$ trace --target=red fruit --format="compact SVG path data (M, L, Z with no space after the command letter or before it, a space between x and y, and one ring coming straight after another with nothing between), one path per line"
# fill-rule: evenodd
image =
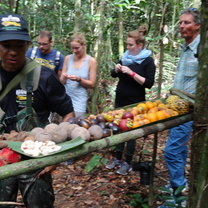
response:
M3 160L0 160L0 167L4 165L4 164Z
M134 117L134 115L130 112L128 111L124 113L122 117L122 119L127 119L128 118L133 119Z
M119 126L120 130L125 131L129 130L130 129L131 129L133 124L132 123L132 119L128 118L126 119L121 119L119 123Z
M3 148L0 152L0 158L4 161L9 164L10 163L14 163L19 162L21 158L20 154L18 154L9 148L7 147L5 148ZM4 163L1 164L4 165Z

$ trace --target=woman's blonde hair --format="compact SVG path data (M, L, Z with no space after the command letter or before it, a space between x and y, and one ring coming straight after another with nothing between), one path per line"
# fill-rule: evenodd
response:
M136 30L131 31L128 33L128 37L131 38L135 39L135 40L137 44L142 43L143 43L144 46L145 44L145 40L147 32L147 27L146 25L142 25Z
M76 42L80 43L82 45L86 46L86 39L84 34L82 33L76 33L72 35L70 41L71 42L75 41Z

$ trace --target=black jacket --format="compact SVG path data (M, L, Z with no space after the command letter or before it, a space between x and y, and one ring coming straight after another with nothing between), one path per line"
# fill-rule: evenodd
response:
M123 73L116 73L114 68L111 73L112 77L118 77L119 79L118 84L116 90L116 94L115 107L121 107L132 104L140 102L145 101L145 88L150 88L153 86L154 82L155 72L156 68L154 62L154 61L151 57L147 57L141 64L135 63L132 64L128 66L131 70L142 76L146 78L145 81L143 85L141 85L128 75ZM122 61L118 62L122 65Z
M60 115L63 116L73 111L73 107L72 105L71 98L67 95L65 91L65 87L61 84L58 77L55 72L47 68L42 66L41 71L40 78L37 90L33 91L33 107L41 121L46 122L48 119L50 112L56 112ZM22 109L22 105L19 102L17 98L17 91L21 89L19 84L15 89L11 90L6 96L0 103L0 106L7 116L12 116L16 115L18 111ZM10 81L16 76L18 72L8 72L4 70L4 69L0 67L1 80L2 84L2 88L1 93ZM12 123L6 130L7 133L11 130L16 130L16 123Z

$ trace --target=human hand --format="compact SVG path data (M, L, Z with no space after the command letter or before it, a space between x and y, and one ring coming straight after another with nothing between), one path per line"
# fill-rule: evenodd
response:
M68 75L67 78L73 81L81 82L79 81L81 81L81 77L80 77L76 75Z
M128 67L126 66L121 66L121 72L126 74L131 75L133 71Z
M121 71L121 64L117 64L115 67L115 70L117 73Z

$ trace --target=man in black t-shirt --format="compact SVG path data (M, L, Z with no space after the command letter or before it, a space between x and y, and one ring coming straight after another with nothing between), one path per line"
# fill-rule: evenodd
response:
M15 14L6 14L4 15L0 15L0 80L1 83L0 88L0 96L11 80L22 71L26 63L31 61L24 57L31 42L27 27L26 21L19 15ZM11 177L6 179L0 180L0 201L16 201L17 194L19 187L26 207L33 208L53 208L54 198L52 183L50 172L54 167L50 166L43 169L39 169L26 174ZM65 92L65 88L59 81L57 74L53 71L42 66L41 69L37 87L33 92L33 97L32 106L41 122L47 122L50 112L56 112L63 117L63 121L66 121L74 115L72 103L70 97ZM18 99L24 92L20 83L8 92L0 101L0 107L5 113L7 117L15 117L18 111L22 109L21 103ZM12 120L6 127L5 131L16 130L16 121ZM14 205L8 206L0 205L0 207L14 208Z

